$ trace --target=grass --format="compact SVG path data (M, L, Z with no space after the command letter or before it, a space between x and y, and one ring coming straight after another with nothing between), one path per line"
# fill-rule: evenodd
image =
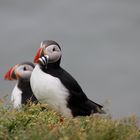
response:
M38 104L39 105L35 105L33 104L30 106L24 106L22 109L17 111L9 108L10 107L3 107L3 105L0 105L0 140L140 140L140 133L138 125L138 119L134 116L124 118L119 120L115 120L111 119L111 117L96 115L89 116L85 117L79 117L71 119L65 118L64 118L46 106L46 109L42 110L42 106Z

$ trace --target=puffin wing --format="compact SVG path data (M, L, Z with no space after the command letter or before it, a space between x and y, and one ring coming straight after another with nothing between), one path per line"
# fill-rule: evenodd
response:
M87 97L85 94L82 90L80 86L76 80L66 71L60 67L59 68L53 69L44 69L46 70L45 72L52 75L53 76L59 78L62 83L68 90L70 94L70 97L68 98L74 98L72 99L79 103L83 102L89 99Z
M83 116L90 115L91 113L95 113L99 112L100 114L102 111L102 107L104 107L88 99L87 97L78 83L69 73L60 67L56 69L45 69L48 71L45 71L55 77L59 78L63 85L67 88L69 92L69 96L67 100L68 102L68 107L72 110L73 116L80 116L78 115Z

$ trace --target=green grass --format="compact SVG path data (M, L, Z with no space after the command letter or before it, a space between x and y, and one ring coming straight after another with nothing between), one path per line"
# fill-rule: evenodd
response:
M41 105L36 105L26 106L22 109L18 111L10 109L11 108L3 108L3 105L0 106L0 140L86 140L84 139L91 140L136 140L140 139L140 134L137 121L139 120L134 116L124 118L120 120L114 120L109 117L105 116L94 115L85 117L79 117L72 119L64 118L52 110L48 108L42 111Z

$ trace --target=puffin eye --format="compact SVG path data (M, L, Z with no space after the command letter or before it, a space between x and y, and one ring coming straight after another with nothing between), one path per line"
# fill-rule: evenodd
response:
M24 65L23 69L25 72L27 70L25 66Z
M53 51L55 51L55 48L53 48Z

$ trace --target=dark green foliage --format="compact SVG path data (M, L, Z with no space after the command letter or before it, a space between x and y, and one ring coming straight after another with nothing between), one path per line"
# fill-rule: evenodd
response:
M136 140L140 139L140 133L137 125L138 125L137 121L138 119L134 116L129 117L119 120L114 120L109 117L105 117L97 115L95 115L87 117L78 117L73 119L69 118L70 119L63 118L63 117L52 110L45 106L48 109L42 109L42 105L34 105L34 104L30 106L25 106L20 110L16 111L8 108L6 109L1 106L0 109L0 140L86 140L84 139L91 140Z

